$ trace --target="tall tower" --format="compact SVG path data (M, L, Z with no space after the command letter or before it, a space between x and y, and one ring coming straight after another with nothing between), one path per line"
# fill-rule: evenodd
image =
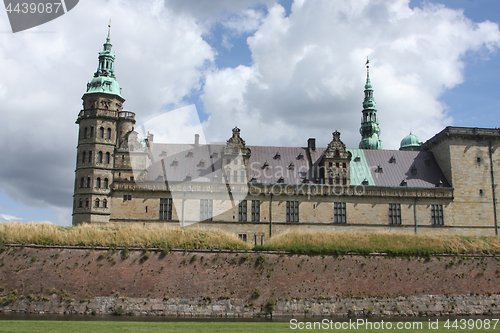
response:
M380 133L380 129L377 117L377 111L375 107L376 105L373 95L373 89L370 81L369 70L369 59L366 63L367 73L367 78L364 93L365 95L363 103L363 107L360 131L362 138L358 148L363 149L382 149L382 142L379 137Z
M122 138L126 134L123 130L132 126L135 122L135 113L122 111L125 99L121 95L121 89L114 73L114 64L115 56L111 50L112 46L110 42L110 26L108 26L108 35L104 44L103 51L99 52L99 62L97 70L87 87L86 93L82 96L83 108L80 112L76 121L79 126L79 135L78 139L73 212L73 225L84 223L102 223L109 222L111 211L111 188L113 181L113 173L115 162L115 149Z

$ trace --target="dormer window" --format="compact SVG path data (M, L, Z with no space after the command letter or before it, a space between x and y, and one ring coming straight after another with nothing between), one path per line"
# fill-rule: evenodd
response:
M436 187L443 187L443 183L440 179L437 184L436 182ZM480 194L482 194L482 190L480 190Z
M309 179L310 178L306 177L303 179L303 183L309 183Z
M164 149L160 154L159 156L162 157L163 156L167 156L167 153Z
M354 158L354 162L360 162L360 158L361 157L357 156Z
M202 161L201 159L198 165L198 167L203 168L205 167L205 162L202 158Z
M218 158L218 154L219 153L215 152L212 154L212 158L217 159Z
M171 164L171 166L178 166L178 160L176 159L174 159Z
M396 163L396 159L394 155L390 158L389 163Z
M188 174L185 179L185 181L191 181L192 180L192 176L189 174Z
M304 155L301 153L299 153L298 157L297 155L297 160L304 160Z
M400 186L407 186L407 181L404 179L403 179L400 184Z
M284 183L284 178L282 177L280 177L277 182L278 183Z
M194 155L192 151L188 151L188 154L187 152L186 157L193 157L193 155Z
M282 159L281 158L281 156L279 152L277 152L273 158L273 159L278 160Z
M376 168L375 172L378 173L383 173L383 169L380 165Z
M262 167L262 169L268 169L269 167L269 165L267 161L265 161Z
M255 183L257 180L255 176L252 176L250 180L251 183Z
M367 179L366 178L362 181L362 185L369 185L369 183Z
M294 164L292 163L290 163L288 167L289 170L294 170Z

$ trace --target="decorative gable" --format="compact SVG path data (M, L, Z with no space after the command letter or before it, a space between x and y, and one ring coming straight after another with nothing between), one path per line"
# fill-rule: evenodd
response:
M333 134L333 139L329 144L322 157L322 163L321 167L324 183L330 185L343 185L350 186L350 163L352 156L351 152L347 151L345 144L340 139L340 133L336 130Z

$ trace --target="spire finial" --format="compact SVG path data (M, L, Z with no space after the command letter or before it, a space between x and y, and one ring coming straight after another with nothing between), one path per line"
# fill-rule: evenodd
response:
M108 29L107 42L111 41L110 40L110 33L111 23L111 19L109 20Z
M365 65L367 69L367 79L369 82L369 62L370 64L369 59L367 55L367 60L365 64Z

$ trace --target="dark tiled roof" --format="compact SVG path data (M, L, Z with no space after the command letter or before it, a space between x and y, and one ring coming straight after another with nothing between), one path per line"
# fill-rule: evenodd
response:
M435 187L441 181L443 187L450 187L447 182L432 153L427 151L410 151L388 150L364 150L367 163L370 168L372 177L376 185L381 186L400 186L404 179L409 187Z
M432 153L427 151L371 150L349 149L352 154L350 185L361 185L365 178L370 186L401 186L403 179L408 187L434 187L441 181L444 188L449 186ZM154 143L152 149L152 158L154 163L149 167L147 181L164 180L158 176L166 175L168 181L188 181L190 176L192 181L211 182L222 182L221 162L221 151L224 144L194 146L190 144L160 144ZM303 147L282 147L248 146L252 152L249 162L248 181L254 181L258 183L280 183L297 184L307 182L312 182L311 164L318 165L325 148L316 148L311 154L311 162L309 158L308 149Z
M298 147L277 147L255 146L248 146L251 150L251 156L249 160L249 181L253 178L259 183L278 183L282 176L282 182L292 184L304 183L304 178L309 177L309 162L307 156L307 149ZM298 158L302 155L302 159Z

